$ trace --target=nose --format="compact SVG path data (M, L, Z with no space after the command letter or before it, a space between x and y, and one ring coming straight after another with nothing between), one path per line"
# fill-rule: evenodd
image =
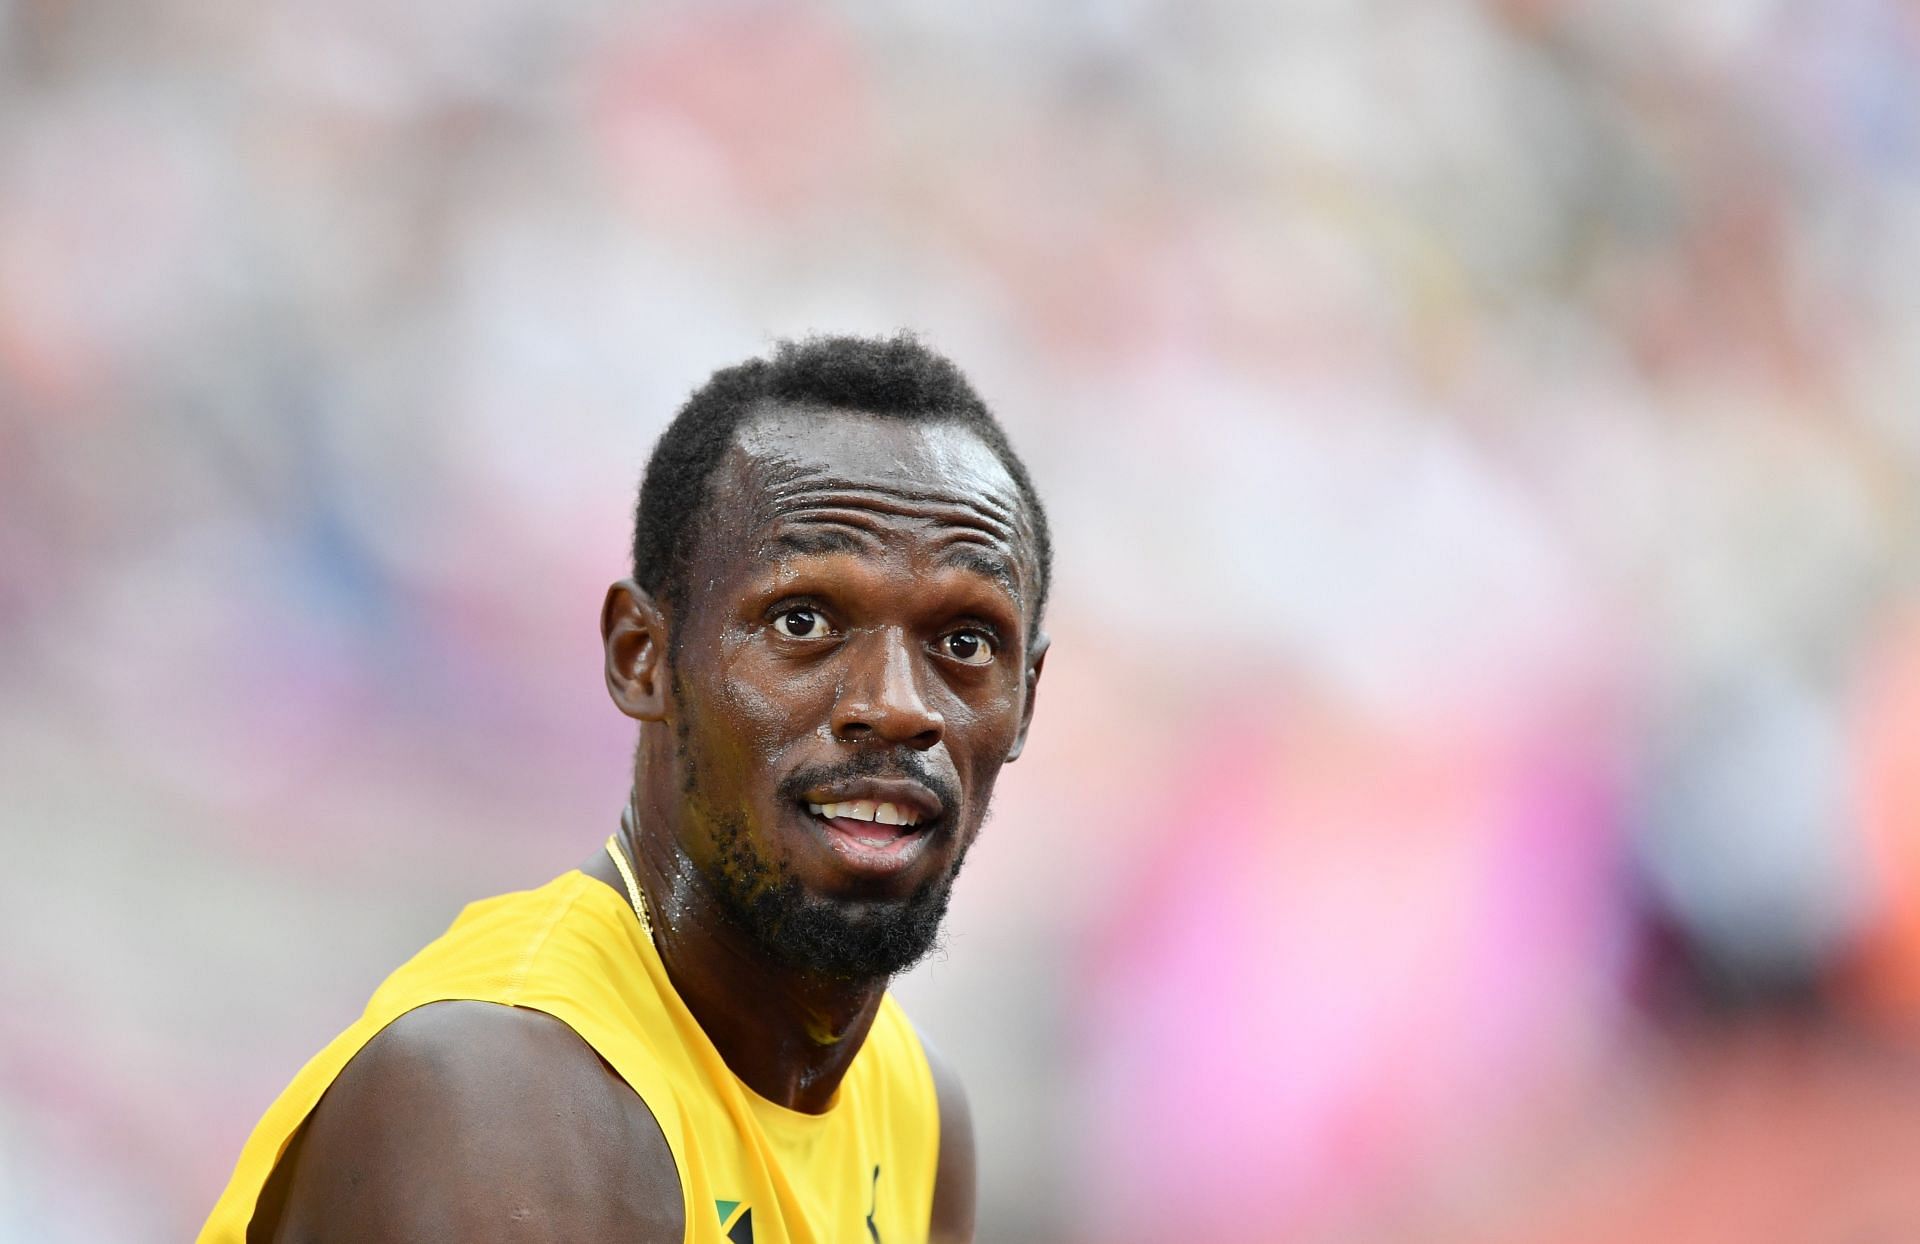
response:
M942 741L944 717L929 704L921 689L913 648L898 630L889 628L853 646L851 664L832 712L831 726L835 738L847 742L877 741L924 751Z

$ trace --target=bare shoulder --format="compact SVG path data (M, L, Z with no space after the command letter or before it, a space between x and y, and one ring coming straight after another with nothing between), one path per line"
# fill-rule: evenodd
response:
M970 1108L963 1085L953 1069L922 1035L920 1039L933 1079L938 1101L940 1145L931 1219L931 1244L969 1244L974 1239L977 1176L973 1130Z
M439 1002L410 1011L383 1030L358 1053L326 1092L271 1181L260 1210L275 1221L267 1238L292 1244L329 1241L609 1241L680 1244L684 1236L683 1200L671 1151L648 1108L572 1029L545 1013L480 1002Z

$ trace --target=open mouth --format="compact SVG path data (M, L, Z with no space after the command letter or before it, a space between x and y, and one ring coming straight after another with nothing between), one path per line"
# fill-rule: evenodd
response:
M928 832L936 818L927 808L903 800L857 798L819 801L809 800L804 804L827 841L845 861L862 871L891 872L903 868L914 859L931 836Z

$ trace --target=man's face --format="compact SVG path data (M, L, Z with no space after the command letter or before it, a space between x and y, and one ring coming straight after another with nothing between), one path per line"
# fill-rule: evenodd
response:
M773 954L793 965L849 978L895 973L924 955L934 942L953 879L984 818L997 774L1024 734L1038 658L1028 648L1028 626L1038 587L1031 528L1013 481L989 447L959 425L907 423L857 414L775 408L747 422L714 476L694 550L687 603L672 623L670 717L686 796L679 839L726 909Z

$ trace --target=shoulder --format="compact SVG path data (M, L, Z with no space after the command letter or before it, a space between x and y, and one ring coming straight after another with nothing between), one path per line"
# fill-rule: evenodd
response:
M938 1106L940 1144L933 1198L931 1225L931 1244L966 1244L974 1238L976 1187L977 1183L974 1138L970 1107L962 1083L949 1064L922 1036L921 1043L934 1084Z
M275 1174L283 1204L275 1240L427 1241L606 1240L679 1243L684 1237L683 1199L671 1151L646 1104L566 1024L544 1013L483 1002L449 1001L421 1006L397 1019L365 1045L328 1089Z

